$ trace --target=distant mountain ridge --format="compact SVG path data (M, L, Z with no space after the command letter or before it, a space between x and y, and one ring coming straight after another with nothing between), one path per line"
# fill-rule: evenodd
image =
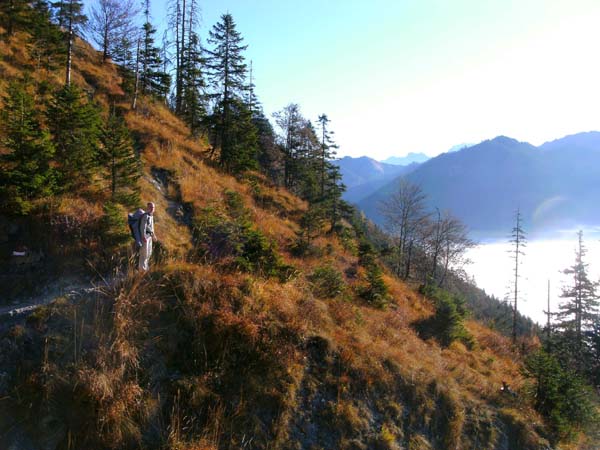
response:
M404 175L414 169L419 165L415 163L404 166L383 163L375 160L369 157L364 156L359 158L345 157L334 161L340 168L344 184L346 185L346 191L343 196L346 201L356 203L385 185L400 175Z
M403 157L391 156L381 162L387 164L405 166L414 163L422 163L431 158L423 153L417 153L411 152Z
M526 226L532 232L544 231L600 224L600 208L596 207L600 193L600 132L588 132L568 136L544 144L538 147L502 135L456 152L442 154L425 162L413 171L404 175L408 180L421 186L427 195L431 207L450 210L479 235L502 233L506 234L510 231L515 211L519 208L524 215ZM377 206L397 187L398 176L392 181L358 202L358 206L375 222L382 224L382 218Z

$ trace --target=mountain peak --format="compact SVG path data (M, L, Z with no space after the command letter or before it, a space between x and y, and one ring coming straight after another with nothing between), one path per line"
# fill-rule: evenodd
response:
M407 155L402 157L394 156L389 157L381 162L386 164L399 165L405 166L414 163L421 163L426 161L430 158L423 153L409 152Z
M513 145L521 143L517 140L513 138L504 135L500 135L490 140L489 141L489 142L502 145Z

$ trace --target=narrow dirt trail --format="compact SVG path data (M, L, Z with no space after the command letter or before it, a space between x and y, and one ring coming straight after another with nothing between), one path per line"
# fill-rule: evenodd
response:
M90 294L110 286L124 274L111 276L94 281L84 280L80 277L62 277L44 287L41 293L16 300L9 304L0 306L0 329L3 329L24 319L38 308L49 304L59 298L73 299L84 294ZM179 186L174 179L171 173L163 169L152 168L152 176L148 180L156 189L156 194L162 196L167 204L166 212L178 223L186 226L191 229L192 210L190 205L181 202L181 195ZM172 185L175 191L175 198L167 194L168 186ZM0 304L3 296L0 291Z
M117 277L110 277L110 278L94 281L84 281L80 279L72 278L63 278L47 286L40 294L24 298L11 304L0 307L0 332L4 331L16 324L21 323L38 308L48 305L60 298L72 301L83 296L98 292L113 284Z

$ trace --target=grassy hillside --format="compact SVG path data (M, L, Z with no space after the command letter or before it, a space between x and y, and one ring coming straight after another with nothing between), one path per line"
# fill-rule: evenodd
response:
M106 211L107 193L99 186L42 200L28 219L4 218L8 228L16 224L18 238L8 232L7 250L19 239L44 251L44 257L30 274L5 271L5 280L39 280L43 284L68 275L84 281L100 274L106 281L95 288L64 295L15 324L5 323L0 341L0 448L115 449L131 448L208 449L385 449L548 448L549 431L533 408L521 370L521 355L512 351L507 339L471 320L465 325L473 340L472 350L458 341L442 347L435 336L423 340L416 327L434 314L434 302L386 273L382 276L390 292L386 308L373 307L361 294L369 284L367 271L359 260L357 235L347 223L340 234L327 233L326 227L315 239L310 253L300 258L294 250L300 219L308 205L254 172L235 178L216 170L203 139L192 139L188 130L164 105L143 97L136 111L131 111L115 66L101 63L95 51L80 41L74 63L74 82L90 93L105 114L112 104L127 110L126 119L142 159L141 199L156 202L156 230L160 243L150 273L138 274L127 260L129 242L111 239L125 233L125 207L119 207L116 223ZM0 43L0 94L5 92L7 81L28 72L36 83L47 83L50 91L62 82L61 72L39 72L18 34L7 43ZM518 395L501 393L502 380L508 382ZM4 269L11 264L5 252Z

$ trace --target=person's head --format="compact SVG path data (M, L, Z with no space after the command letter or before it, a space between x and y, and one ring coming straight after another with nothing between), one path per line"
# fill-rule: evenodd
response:
M155 209L155 204L152 202L148 202L147 204L147 208L146 212L151 215L152 215Z

